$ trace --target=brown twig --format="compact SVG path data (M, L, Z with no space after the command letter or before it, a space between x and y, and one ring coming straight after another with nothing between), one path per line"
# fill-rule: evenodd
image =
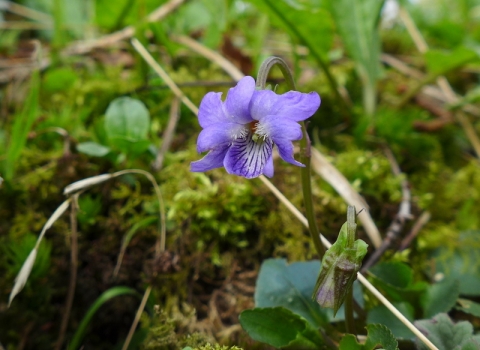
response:
M365 272L378 261L381 257L394 241L395 241L402 231L406 221L411 219L411 195L408 182L405 178L401 181L402 195L402 201L400 205L399 210L389 227L388 227L386 235L380 247L374 251L367 261L362 267L362 272ZM385 148L385 153L390 162L393 174L396 176L400 176L401 172L400 168L392 152L389 148Z
M419 218L417 220L409 233L402 241L399 248L399 251L402 251L408 248L415 237L416 237L423 227L425 225L430 221L431 215L429 212L423 212Z
M152 167L155 171L159 171L163 165L164 157L170 146L172 142L175 131L176 126L180 117L180 99L174 96L171 106L169 119L167 127L164 132L162 139L163 141L161 146L158 151L156 159Z
M71 255L70 278L66 302L65 303L65 310L63 314L59 335L55 346L55 350L61 350L66 333L71 310L73 303L76 285L78 264L78 246L77 223L78 201L79 193L72 195L70 214L71 235Z

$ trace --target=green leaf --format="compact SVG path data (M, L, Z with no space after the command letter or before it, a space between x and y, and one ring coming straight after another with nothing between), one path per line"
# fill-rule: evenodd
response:
M476 52L463 46L461 46L450 52L448 52L437 50L430 50L426 52L424 56L427 68L430 74L435 75L440 75L444 74L449 71L456 69L473 60L478 59L478 56Z
M392 332L385 325L381 324L368 324L367 327L368 336L365 345L364 345L366 350L371 350L376 349L377 345L381 345L385 350L398 350L398 343L395 338Z
M342 308L335 318L331 309L322 309L311 297L316 281L314 276L318 275L320 268L320 262L317 260L306 262L298 262L290 264L284 259L267 259L262 263L256 285L255 296L255 307L271 307L282 306L303 317L314 327L318 327L323 324L335 321L343 321L344 319ZM361 288L356 282L354 285L354 296L357 302L363 306L364 302Z
M458 280L454 279L449 279L447 278L442 281L431 286L427 289L425 293L422 297L421 301L424 311L424 318L430 318L442 312L446 312L450 311L455 304L457 299L459 296L459 285Z
M318 331L303 318L296 314L282 307L277 307L273 308L257 308L243 311L240 315L239 319L243 328L253 339L281 349L317 349L323 345L323 341L320 337Z
M351 334L346 334L341 340L339 346L339 350L364 350L364 346L358 343L355 336Z
M480 344L473 335L473 326L469 322L465 321L454 324L447 314L440 314L430 320L420 320L415 322L415 326L440 350L464 350L471 349L472 344L476 344L476 349L480 348ZM420 350L428 349L424 344L417 339L417 345Z
M472 301L470 300L460 298L457 301L460 306L455 307L456 309L480 318L480 304Z
M383 262L385 263L380 263L374 266L369 270L376 278L381 280L386 283L394 287L401 288L406 288L412 284L413 280L413 272L411 268L404 263L394 262Z
M443 246L434 251L431 256L432 275L440 273L448 277L458 279L460 284L460 294L472 296L480 296L480 260L479 256L480 240L480 231L465 231L460 234L455 245Z
M413 339L414 335L399 319L392 314L392 312L382 305L380 305L375 307L368 312L367 321L368 324L375 324L379 323L384 325L389 328L396 338L403 339ZM400 303L392 303L409 321L414 321L414 308L409 304L405 302Z
M149 144L147 138L150 122L150 116L148 110L142 102L128 97L120 97L111 102L106 112L105 123L105 129L110 142L122 152L138 154L146 150Z
M90 322L94 315L101 306L112 298L123 295L134 295L138 293L134 289L127 287L118 287L113 287L106 291L101 294L94 302L90 307L82 320L75 333L72 340L68 346L68 350L76 350L80 348L82 340L85 335L88 326Z
M393 334L385 325L381 324L370 324L366 327L368 334L366 341L364 345L359 344L356 340L355 336L348 334L343 337L340 343L339 350L372 350L377 348L377 346L381 346L385 350L398 350L398 343Z
M382 288L388 295L392 299L399 302L408 301L414 305L420 296L429 285L425 282L413 283L413 270L405 264L397 262L387 262L385 263L380 263L371 268L370 271L376 285Z
M307 262L299 262L288 265L285 259L268 259L262 263L256 285L255 296L255 307L269 307L282 306L298 314L303 317L314 326L318 326L329 321L327 316L317 303L311 300L311 295L315 282L315 277L320 269L320 264L318 260Z
M383 5L384 0L365 0L361 1L353 0L338 0L330 2L332 14L347 51L355 61L357 70L364 86L364 106L368 114L372 114L375 108L375 98L376 82L381 73L380 58L380 39L377 27L380 11Z
M90 156L98 157L102 157L106 155L110 152L109 148L95 142L85 142L83 143L79 143L76 148L80 152Z

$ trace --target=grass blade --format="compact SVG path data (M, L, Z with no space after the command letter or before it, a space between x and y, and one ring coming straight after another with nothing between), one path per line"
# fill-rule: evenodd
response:
M70 350L77 350L80 346L83 338L86 332L86 330L91 320L99 308L105 303L111 299L123 295L133 295L138 293L134 289L127 287L118 286L109 289L100 295L90 307L80 324L76 331L72 340L67 349Z
M363 92L364 104L364 108L368 115L373 115L375 110L376 98L376 82L380 74L380 39L377 28L380 11L384 2L383 0L366 0L362 1L352 0L338 0L331 3L332 14L344 43L347 50L356 63L358 73L362 81L364 88Z
M13 177L15 172L15 168L22 151L27 141L28 135L37 116L39 103L40 77L38 70L35 70L32 75L30 83L30 91L27 97L23 108L19 115L15 118L12 129L8 148L4 165L5 179L10 181Z

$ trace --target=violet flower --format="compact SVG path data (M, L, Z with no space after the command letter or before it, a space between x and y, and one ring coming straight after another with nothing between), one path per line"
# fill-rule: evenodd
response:
M197 149L199 153L209 151L202 159L191 163L191 172L202 172L224 166L228 173L242 176L249 179L257 177L263 174L269 177L273 176L274 171L272 155L273 145L277 147L281 158L287 162L299 166L305 166L294 159L292 141L302 139L302 131L299 122L311 117L320 106L320 97L316 92L306 93L292 91L279 95L269 90L256 90L255 82L252 77L246 76L240 80L236 86L230 90L224 103L221 99L222 93L208 92L201 102L198 117L202 129L197 140Z

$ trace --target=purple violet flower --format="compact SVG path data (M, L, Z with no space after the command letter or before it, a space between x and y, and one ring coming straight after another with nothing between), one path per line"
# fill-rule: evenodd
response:
M274 171L272 153L273 145L277 146L281 158L285 161L298 166L305 166L294 159L292 141L302 139L302 131L299 122L311 117L320 105L320 97L316 92L306 93L292 91L279 95L269 90L256 90L254 78L247 76L239 81L237 85L229 90L225 103L221 99L222 93L208 92L201 102L198 117L200 125L203 129L200 133L197 142L197 149L199 153L209 151L202 159L191 163L191 172L202 172L224 166L228 173L242 176L249 179L264 175L272 178Z

